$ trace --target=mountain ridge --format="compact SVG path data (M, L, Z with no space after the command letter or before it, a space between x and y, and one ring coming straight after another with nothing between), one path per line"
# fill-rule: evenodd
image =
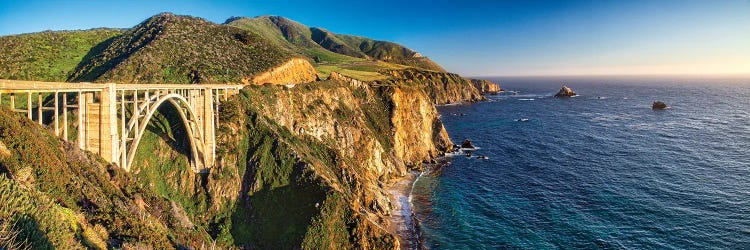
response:
M328 51L359 59L368 60L376 59L388 62L423 68L423 69L446 72L441 66L413 50L398 44L392 42L380 41L360 36L337 34L329 31L323 28L315 27L310 27L290 19L279 16L265 16L258 16L253 18L247 17L236 17L228 19L224 24L247 29L260 34L266 33L277 33L273 31L264 30L272 27L256 24L259 23L268 22L273 23L280 32L288 42L306 49L317 49L322 48ZM322 61L316 58L314 53L308 53L315 61Z

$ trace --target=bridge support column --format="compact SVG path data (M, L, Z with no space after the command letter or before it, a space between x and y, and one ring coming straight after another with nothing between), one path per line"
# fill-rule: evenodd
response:
M99 117L99 154L106 160L110 162L119 163L118 148L117 113L116 91L114 83L109 83L101 92L100 98Z
M214 139L214 128L213 123L214 115L214 111L213 88L205 88L203 96L203 107L201 107L203 110L202 114L204 142L204 150L203 148L204 156L204 164L203 169L198 170L202 172L212 167L214 163L214 148L215 144Z

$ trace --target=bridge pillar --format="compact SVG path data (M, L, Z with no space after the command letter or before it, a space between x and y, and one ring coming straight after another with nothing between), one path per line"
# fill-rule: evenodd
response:
M83 112L82 120L83 130L78 132L83 132L81 138L83 141L83 149L99 154L100 153L99 142L99 122L100 104L94 102L95 94L94 92L81 92L81 101L82 107L78 108Z
M97 103L93 92L83 93L83 102L85 111L83 116L85 129L84 140L85 149L96 153L109 162L119 163L120 158L117 154L118 150L118 142L116 98L115 84L107 84L99 94Z
M100 100L99 121L99 154L106 160L110 162L119 163L119 158L117 154L118 150L117 112L116 91L114 83L109 83L101 92Z
M213 124L214 114L213 88L205 88L204 90L202 107L200 107L202 110L202 118L203 124L202 128L204 137L204 150L203 148L204 156L204 164L203 169L198 170L202 172L207 169L212 167L214 163L214 128Z

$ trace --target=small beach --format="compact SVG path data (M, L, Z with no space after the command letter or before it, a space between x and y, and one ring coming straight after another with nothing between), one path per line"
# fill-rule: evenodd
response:
M390 218L391 223L388 230L399 238L399 241L402 249L418 249L418 241L419 239L414 221L410 197L413 185L421 173L417 171L411 171L402 178L390 186L388 190L390 199L393 205L392 214Z

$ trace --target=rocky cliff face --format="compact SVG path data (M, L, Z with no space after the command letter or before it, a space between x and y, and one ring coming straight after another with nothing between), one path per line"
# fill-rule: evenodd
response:
M220 139L222 145L220 165L212 175L209 186L217 210L227 206L236 208L232 215L217 220L231 223L232 227L246 223L248 235L230 229L219 239L225 238L240 246L282 248L300 246L307 248L398 248L398 241L384 229L389 225L385 217L390 214L391 206L384 188L411 168L420 168L423 162L428 162L446 150L451 143L430 98L417 86L376 86L334 74L332 80L300 85L290 88L279 86L247 87L235 100L224 107L224 118L233 121L223 124ZM277 218L290 214L301 215L296 218ZM271 210L278 215L269 215Z
M255 76L250 80L246 79L242 81L246 83L259 84L271 83L274 84L284 84L307 83L318 80L317 72L310 62L302 58L292 58L284 63L267 71Z
M496 94L503 91L503 90L500 86L500 85L487 80L475 79L470 79L470 80L474 87L478 89L481 93L486 94Z
M422 70L411 68L403 70L392 70L387 72L392 78L386 82L394 85L415 86L424 90L431 100L433 104L447 104L465 102L474 102L486 99L479 90L473 85L471 81L464 78L456 74Z

